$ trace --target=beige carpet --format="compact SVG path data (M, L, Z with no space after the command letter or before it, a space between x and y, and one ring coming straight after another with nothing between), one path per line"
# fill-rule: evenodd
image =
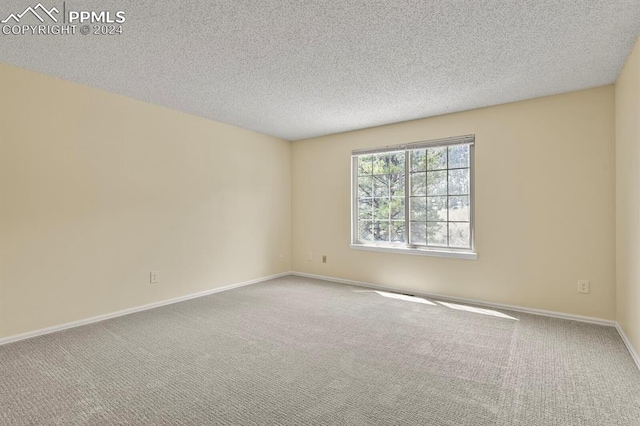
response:
M0 425L66 424L245 425L352 425L385 424L408 425L640 425L640 373L614 328L505 311L475 308L442 300L402 298L361 288L297 277L287 277L0 347Z

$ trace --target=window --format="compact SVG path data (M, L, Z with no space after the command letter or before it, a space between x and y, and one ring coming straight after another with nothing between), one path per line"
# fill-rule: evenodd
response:
M372 150L353 151L352 244L352 248L449 256L475 259L473 232L473 156L474 136L470 135Z

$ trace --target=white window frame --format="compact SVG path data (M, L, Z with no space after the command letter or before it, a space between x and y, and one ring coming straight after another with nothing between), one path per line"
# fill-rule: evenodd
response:
M478 256L475 249L475 164L474 157L475 135L466 135L441 139L424 141L399 145L392 145L374 149L364 149L352 151L351 164L351 249L380 252L400 253L404 254L434 256L476 260ZM439 147L453 145L469 145L470 213L469 223L470 229L470 248L455 248L409 245L409 204L410 192L408 183L410 170L409 163L409 150ZM405 243L377 242L358 242L358 157L363 155L398 151L405 151Z

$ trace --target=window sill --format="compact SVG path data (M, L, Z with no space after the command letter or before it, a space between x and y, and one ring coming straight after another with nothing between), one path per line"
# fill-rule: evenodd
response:
M477 260L478 256L476 252L466 251L440 250L434 249L412 248L367 245L361 244L351 244L350 249L378 252L385 252L399 254L403 254L427 256L454 258L472 260Z

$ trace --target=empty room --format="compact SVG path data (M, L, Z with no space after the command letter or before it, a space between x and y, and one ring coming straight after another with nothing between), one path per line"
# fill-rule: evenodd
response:
M640 426L640 0L332 1L247 1L3 0L0 11L0 425L539 425Z

